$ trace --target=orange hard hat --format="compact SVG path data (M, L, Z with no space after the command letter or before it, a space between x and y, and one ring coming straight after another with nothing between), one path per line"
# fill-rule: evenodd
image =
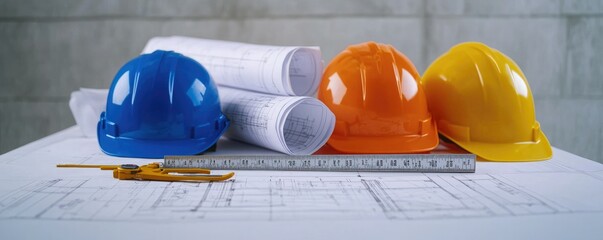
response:
M430 151L438 145L438 138L436 126L428 110L426 97L419 82L420 78L418 72L410 60L392 46L373 42L367 42L356 45L352 45L337 55L326 68L318 92L318 99L325 103L336 116L336 123L334 131L327 143L340 152L351 153L409 153Z

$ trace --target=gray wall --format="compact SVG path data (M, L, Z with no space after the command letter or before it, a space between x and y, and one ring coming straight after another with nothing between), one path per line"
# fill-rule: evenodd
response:
M80 87L107 88L121 64L138 54L148 39L158 35L182 35L269 44L298 45L320 45L326 62L349 44L372 40L392 44L412 59L421 72L438 56L454 44L464 41L481 41L502 51L515 60L524 70L536 99L537 117L553 145L585 157L603 162L603 25L603 0L516 0L508 1L461 0L341 1L310 0L302 1L263 0L256 1L234 0L217 1L203 0L144 1L140 0L117 1L78 0L3 0L0 6L0 154L74 124L68 105L69 94Z

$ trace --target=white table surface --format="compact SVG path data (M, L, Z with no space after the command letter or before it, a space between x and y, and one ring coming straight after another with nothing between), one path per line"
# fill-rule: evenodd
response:
M603 184L603 165L556 148L553 159L547 161L526 163L510 163L478 162L476 174L472 175L439 174L371 173L362 173L367 179L392 178L400 176L415 177L446 178L492 176L509 182L510 186L529 192L534 199L540 199L549 207L556 210L540 214L494 214L488 217L448 217L393 219L380 219L373 216L327 219L306 218L270 219L240 218L197 221L193 220L173 221L169 219L125 221L121 219L90 220L58 218L51 218L30 217L22 213L7 214L16 197L15 183L60 178L64 179L87 177L101 178L105 181L119 181L110 179L110 174L72 170L64 171L53 168L55 164L74 157L57 155L55 151L80 152L87 148L94 150L94 140L84 138L77 127L73 127L26 145L0 156L0 167L3 171L0 181L0 239L98 239L121 238L154 239L180 239L189 238L209 239L213 238L228 239L445 239L603 239ZM250 177L258 178L263 174L285 177L293 173L239 171L236 175L243 180ZM222 142L223 151L230 148L243 148L250 153L267 153L262 149L258 149L234 142ZM150 160L134 159L103 158L122 162L145 163ZM326 178L332 177L332 173L320 173Z

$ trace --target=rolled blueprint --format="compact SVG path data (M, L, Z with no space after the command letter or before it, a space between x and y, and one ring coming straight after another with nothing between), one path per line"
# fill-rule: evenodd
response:
M177 36L170 37L155 37L149 40L142 53L150 53L158 49L175 51L197 60L208 70L218 85L280 95L301 96L312 96L316 92L323 70L320 47L276 46L259 45L225 41L201 39Z
M230 138L292 155L307 155L313 153L325 144L334 129L335 116L323 103L312 97L299 97L270 95L240 90L224 87L219 87L222 110L232 123L225 135Z

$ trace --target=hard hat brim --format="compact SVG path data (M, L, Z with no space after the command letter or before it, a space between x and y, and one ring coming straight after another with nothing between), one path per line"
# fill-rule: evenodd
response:
M441 134L467 151L477 155L481 160L508 162L537 161L550 159L552 156L552 149L548 140L542 131L539 130L540 139L535 142L498 143L489 143L470 141L459 141L441 132L439 133Z
M385 154L400 153L411 153L428 152L436 148L439 143L439 139L436 133L431 133L421 136L389 136L367 137L341 137L333 136L328 140L328 144L336 150L345 153L358 153L377 154L381 153Z
M167 155L195 155L203 153L217 143L221 135L225 132L228 127L228 125L214 135L196 139L181 139L161 140L137 139L122 137L116 137L108 135L100 126L100 121L97 125L97 138L101 149L105 154L119 157L142 158L147 158L156 159L163 158Z

